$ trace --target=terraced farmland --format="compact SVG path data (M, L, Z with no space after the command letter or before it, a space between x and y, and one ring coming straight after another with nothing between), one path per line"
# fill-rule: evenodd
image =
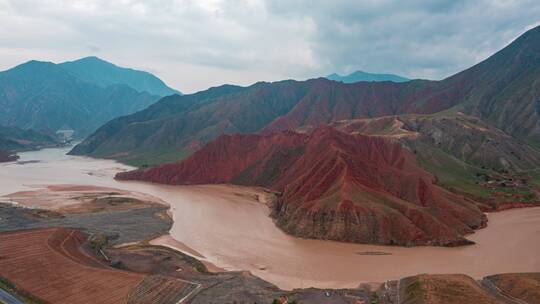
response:
M48 228L45 229L21 231L0 234L0 276L15 284L19 288L49 303L101 303L106 304L129 303L145 303L156 303L156 299L163 303L175 303L193 288L191 284L167 277L157 279L140 274L111 268L101 263L94 257L82 250L81 246L85 241L85 236L76 230L63 228ZM158 282L168 287L166 291L160 289L160 296L154 295L154 291L144 287L151 282Z
M157 276L147 276L129 296L129 304L164 303L178 303L189 295L191 291L198 287L196 285L167 277L155 275Z

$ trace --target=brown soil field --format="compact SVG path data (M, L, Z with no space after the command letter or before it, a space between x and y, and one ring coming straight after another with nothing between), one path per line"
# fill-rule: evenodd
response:
M518 299L530 304L540 304L540 273L507 273L505 274L501 274L485 277L484 281L492 282L504 296L509 297L512 299Z
M63 184L61 185L51 185L40 187L36 190L22 191L12 193L3 197L4 199L26 207L51 210L57 211L62 213L75 214L95 212L112 211L138 209L154 206L164 206L167 204L159 199L150 195L133 191L128 191L106 187L101 187L82 185L77 185Z
M402 279L399 285L399 303L404 304L464 304L468 303L475 304L504 304L480 286L475 280L468 276L460 274L455 275L419 275Z
M90 253L86 251L86 236L76 230L63 228L49 228L45 229L31 230L4 233L0 234L0 276L6 279L19 289L29 293L40 299L52 303L101 303L105 304L126 303L175 303L193 288L190 284L175 279L156 276L146 276L142 274L115 269L102 263ZM161 288L152 288L152 286L167 286L166 291Z

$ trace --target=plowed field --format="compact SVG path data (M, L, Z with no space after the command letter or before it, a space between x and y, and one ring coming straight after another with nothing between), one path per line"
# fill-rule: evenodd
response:
M115 269L101 263L96 259L81 249L81 245L85 242L85 236L76 230L63 228L49 228L44 229L13 232L0 234L0 276L5 278L21 289L50 303L97 303L106 304L134 302L141 303L152 303L155 298L177 300L179 295L193 288L188 284L169 278L163 278L162 285L170 287L165 290L157 290L162 296L152 295L153 291L148 290L139 297L141 289L139 283L148 282L150 278L140 274ZM175 303L172 301L164 301L168 303Z

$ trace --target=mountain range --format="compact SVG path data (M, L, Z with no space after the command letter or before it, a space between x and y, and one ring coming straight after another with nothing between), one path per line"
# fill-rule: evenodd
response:
M540 147L540 136L538 96L540 82L536 81L540 72L540 28L536 27L518 38L511 44L479 64L441 81L415 80L402 83L386 82L363 82L347 84L321 78L304 81L289 80L271 83L261 82L245 87L227 85L188 95L166 97L139 113L115 119L103 126L74 149L72 153L119 159L134 164L153 164L182 159L221 134L268 132L325 124L340 120L408 114L431 114L443 111L460 112L477 117L483 121L534 147Z
M0 73L0 125L17 127L25 129L33 129L44 133L53 134L60 128L66 125L75 130L77 137L82 137L93 132L96 128L115 117L132 113L145 108L159 99L162 95L154 95L148 91L165 94L177 92L167 87L153 75L143 72L118 67L114 65L94 57L90 57L76 61L59 64L55 64L50 62L30 61Z
M465 235L486 225L484 211L539 205L540 139L540 26L528 31L503 49L476 65L441 81L415 80L404 82L360 82L348 84L322 78L303 81L260 82L248 87L223 86L190 95L165 97L145 110L110 121L73 149L70 153L117 159L141 166L140 170L118 174L118 179L133 179L172 184L230 183L267 187L276 193L272 214L278 226L288 233L304 237L368 243L411 245L466 245Z
M334 73L324 77L330 80L337 81L345 83L352 83L364 81L369 82L380 82L384 81L399 82L405 82L410 80L410 79L400 76L392 74L380 74L370 73L362 71L356 71L344 76Z

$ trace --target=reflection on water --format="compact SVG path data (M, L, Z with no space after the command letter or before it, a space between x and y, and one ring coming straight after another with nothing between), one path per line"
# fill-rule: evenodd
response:
M284 288L316 286L321 287L353 287L362 282L379 282L419 273L465 273L478 278L488 274L510 272L540 271L540 208L513 210L489 215L488 227L470 236L478 245L456 248L442 248L424 247L408 248L350 244L294 238L277 229L268 215L268 207L252 199L257 190L228 186L168 186L135 182L119 182L112 179L116 172L131 168L113 161L63 155L69 148L20 153L22 164L0 164L0 194L3 195L48 184L76 184L102 186L142 192L159 197L170 204L175 222L170 234L184 247L188 246L211 262L226 269L247 270Z

